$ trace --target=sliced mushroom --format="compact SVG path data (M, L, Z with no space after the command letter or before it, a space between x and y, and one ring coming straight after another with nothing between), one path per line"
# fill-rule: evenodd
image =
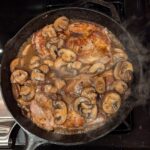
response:
M33 56L30 61L30 63L29 68L32 69L33 69L40 66L40 57L36 56Z
M81 70L82 64L80 61L75 61L74 63L73 61L72 68L79 70L80 68Z
M29 101L33 99L35 94L35 90L33 86L30 84L26 85L25 85L21 87L20 91L20 95L21 95L23 100Z
M22 84L26 81L28 77L28 73L26 71L22 70L15 70L11 75L11 83L15 83Z
M10 65L10 69L12 73L15 69L17 69L18 66L20 61L20 58L16 58L13 60L12 61Z
M125 92L128 88L127 84L123 81L121 80L117 80L113 82L113 86L116 91L120 94L124 94Z
M54 111L54 122L59 125L63 124L66 120L67 118L67 108L66 104L62 101L53 101Z
M117 48L116 48L112 51L114 51L113 57L113 61L116 63L120 61L123 61L128 59L128 57L126 53L121 49Z
M45 26L42 30L42 35L45 37L49 37L50 38L58 36L57 35L55 30L53 26L52 25L49 25Z
M94 85L97 92L101 94L105 92L106 88L106 86L105 81L103 77L96 77L95 80Z
M100 73L104 71L105 69L105 68L104 64L100 63L96 63L94 64L89 68L89 72L92 73Z
M46 59L42 62L47 65L51 68L54 66L54 62L48 59Z
M106 95L105 95L102 103L102 107L105 112L109 114L111 114L116 113L119 109L121 105L121 99L120 95L114 92L109 92L111 93L106 93Z
M80 73L88 73L89 71L90 65L87 65L85 66L80 69Z
M28 95L30 93L31 89L29 86L21 86L20 93L20 95Z
M23 49L21 54L23 55L21 56L26 56L29 52L31 49L32 45L31 44L27 44L24 49Z
M61 67L60 71L63 76L69 77L76 76L78 72L77 71L76 69L70 69L66 66L62 66L62 69Z
M88 87L84 89L83 90L81 94L81 96L86 97L91 100L91 101L96 99L97 95L95 89L92 87Z
M54 83L56 88L59 90L63 88L66 84L64 80L57 78L56 77Z
M118 63L117 63L114 70L114 76L116 79L120 79L126 82L133 80L132 79L132 77L133 67L131 63L127 61L122 61Z
M43 73L47 74L49 72L49 68L48 65L43 64L43 66L42 64L39 68Z
M54 65L55 69L60 70L61 67L67 64L67 63L62 60L62 58L57 58L55 62L54 61Z
M54 23L54 27L56 31L61 31L66 30L69 24L69 19L67 17L63 16L58 18L57 18Z
M97 106L96 104L92 104L90 100L88 98L84 97L80 97L76 99L74 103L74 110L86 119L86 121L90 121L94 120L97 116Z
M34 81L44 81L45 79L45 75L44 74L39 71L41 70L35 69L31 72L31 79Z
M71 69L77 69L77 70L81 69L82 65L83 64L79 61L75 61L75 62L68 63L67 67Z
M69 62L74 62L76 59L76 55L72 50L68 49L60 49L58 53L59 57L60 55L64 61Z
M44 88L44 92L48 94L50 94L53 93L51 94L57 93L57 88L49 84L47 85L45 85Z
M45 85L44 88L44 92L46 93L50 93L52 88L52 85L48 84L49 85Z

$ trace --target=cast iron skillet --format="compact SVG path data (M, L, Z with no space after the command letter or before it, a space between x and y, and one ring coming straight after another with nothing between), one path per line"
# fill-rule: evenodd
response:
M136 101L134 96L135 92L134 87L138 84L137 79L139 72L139 64L137 58L136 60L136 55L134 43L132 39L125 29L119 24L115 21L107 16L101 13L88 9L79 8L75 7L68 7L66 8L62 8L50 11L47 12L33 19L28 23L6 44L2 61L1 78L2 94L7 107L10 112L15 119L18 124L27 132L31 133L43 139L47 140L51 143L61 144L66 145L74 145L86 143L92 141L101 137L107 134L117 127L125 118L132 109ZM102 127L93 130L86 133L70 135L63 135L57 134L53 132L48 132L40 128L33 124L30 120L23 116L20 109L17 105L16 101L13 96L12 91L10 80L10 63L16 56L18 52L19 48L28 37L34 32L38 30L44 26L53 22L57 18L64 15L69 18L76 19L85 20L97 23L102 25L106 27L115 34L117 38L121 41L125 48L130 60L133 65L134 69L134 80L132 84L130 97L124 101L120 109L116 115L107 123Z

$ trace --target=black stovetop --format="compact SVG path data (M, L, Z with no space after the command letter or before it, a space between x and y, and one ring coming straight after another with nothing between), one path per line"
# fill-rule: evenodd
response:
M143 66L142 72L144 79L139 87L139 91L137 93L139 96L139 106L136 107L123 123L114 131L108 135L100 139L85 145L67 147L48 144L41 146L37 149L43 150L48 149L88 149L122 149L132 148L136 149L145 148L150 149L150 97L149 99L150 94L149 89L150 81L148 78L150 74L149 64L150 64L150 11L150 1L148 0L105 0L115 7L120 18L120 22L130 33L133 37L136 43L139 50L139 54L141 62ZM81 0L58 0L40 0L24 1L16 0L7 2L7 0L1 2L0 7L0 48L3 49L4 45L10 38L14 36L17 31L27 22L31 19L39 14L54 8L63 7L72 3L76 3L72 6L78 6L78 4L81 4ZM107 14L107 15L111 16L111 11L107 8L89 3L87 3L80 6L97 10ZM17 137L21 142L17 144L17 145L21 145L20 143L23 143L20 138L21 138L20 133ZM16 146L12 146L16 149L20 149L23 147ZM0 52L0 61L2 56Z

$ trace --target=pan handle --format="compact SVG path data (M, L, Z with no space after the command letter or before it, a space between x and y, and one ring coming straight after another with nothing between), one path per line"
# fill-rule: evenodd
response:
M26 140L26 145L24 149L25 150L34 150L39 146L43 144L45 144L49 142L38 137L27 132L26 134L25 132Z
M109 2L101 0L82 0L82 3L81 1L80 6L85 4L90 3L102 6L109 9L111 13L113 19L114 19L118 22L119 22L120 24L121 20L117 11L115 7L112 2Z

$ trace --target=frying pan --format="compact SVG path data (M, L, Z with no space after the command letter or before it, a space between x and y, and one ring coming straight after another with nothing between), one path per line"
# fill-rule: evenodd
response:
M136 103L135 92L135 88L138 83L139 69L140 67L138 59L136 57L136 48L134 43L132 39L126 30L116 21L102 13L89 9L77 7L64 7L66 8L61 8L49 11L40 15L33 19L29 22L10 40L9 40L5 46L4 51L2 62L1 73L1 80L2 94L6 105L8 109L16 121L26 132L32 134L30 135L35 135L40 138L46 140L51 143L66 145L74 145L86 143L97 139L107 134L116 128L126 117L132 109ZM131 95L123 102L121 107L115 116L108 122L103 126L92 130L85 133L69 135L64 135L52 132L48 132L40 128L35 125L28 119L22 115L21 110L17 105L17 103L13 96L12 89L10 81L10 77L11 73L9 67L10 63L16 56L20 47L23 43L30 35L44 26L53 22L57 18L61 16L66 16L69 18L89 21L97 23L102 25L108 28L123 44L131 62L134 68L133 81L131 85Z

